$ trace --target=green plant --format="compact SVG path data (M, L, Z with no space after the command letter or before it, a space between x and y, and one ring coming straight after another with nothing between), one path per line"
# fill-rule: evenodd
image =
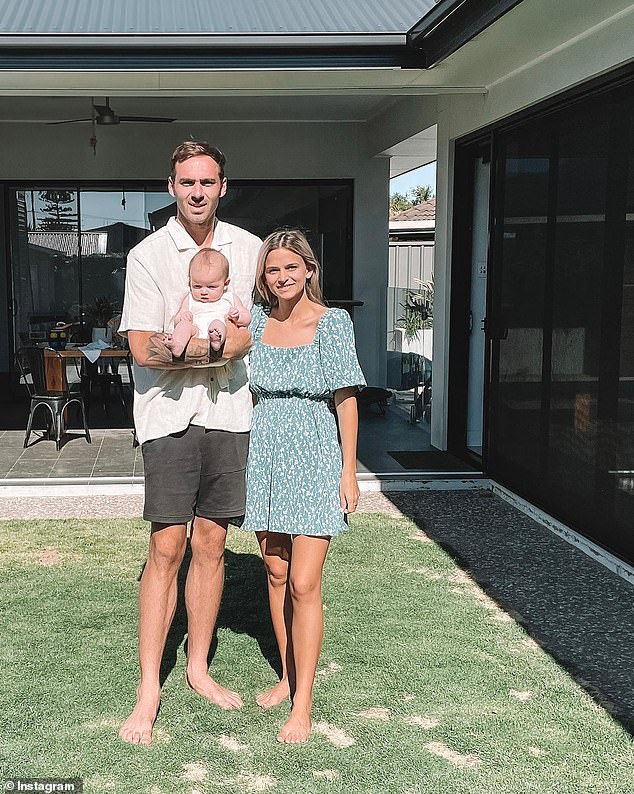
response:
M396 328L403 331L407 342L415 339L419 331L431 329L433 325L433 307L434 283L433 278L429 281L425 282L416 278L420 288L416 290L407 290L405 302L400 304L405 313L396 324Z
M96 298L91 306L89 306L87 313L92 323L93 327L106 327L110 319L114 316L116 309L114 303L106 296Z
M434 197L434 191L432 185L419 185L410 190L409 195L411 202L415 205L428 201Z
M397 192L390 196L389 208L390 214L397 214L412 207L412 203L408 196Z
M432 186L428 185L419 185L404 194L397 192L390 195L389 209L390 215L394 215L406 210L414 206L434 198L434 192Z

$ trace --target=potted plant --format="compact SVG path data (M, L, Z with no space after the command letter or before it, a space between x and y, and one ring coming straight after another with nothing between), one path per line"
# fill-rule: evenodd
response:
M404 316L400 318L395 327L402 330L407 341L415 340L419 332L433 328L433 309L434 283L433 278L427 282L416 279L419 289L408 289L406 296L405 303L400 305L404 310Z
M93 303L89 308L88 314L92 324L92 342L100 340L110 343L112 339L112 328L108 325L115 313L115 305L107 296L96 297Z

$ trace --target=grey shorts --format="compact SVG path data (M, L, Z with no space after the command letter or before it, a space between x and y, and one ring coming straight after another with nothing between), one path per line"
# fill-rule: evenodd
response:
M245 474L249 437L249 432L238 433L207 429L191 424L185 431L142 443L145 477L145 500L143 517L147 521L166 524L187 524L195 515L210 519L231 519L240 525L245 509Z

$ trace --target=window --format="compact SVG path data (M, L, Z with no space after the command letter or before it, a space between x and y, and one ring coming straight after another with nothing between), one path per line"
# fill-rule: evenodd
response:
M14 186L9 191L11 258L14 305L14 338L16 346L28 340L46 338L49 328L58 321L79 322L84 315L89 321L89 311L96 298L108 297L119 310L123 300L127 252L148 234L164 225L176 212L175 202L161 183L153 185L79 186L68 185ZM299 227L305 232L323 266L323 287L326 298L334 301L352 299L352 185L349 181L313 182L232 182L218 209L219 218L242 227L261 237L282 226Z

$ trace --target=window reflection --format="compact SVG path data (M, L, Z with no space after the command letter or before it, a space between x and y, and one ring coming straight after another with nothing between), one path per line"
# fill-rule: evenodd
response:
M25 342L46 339L49 329L59 321L81 324L96 299L107 297L117 310L122 308L127 252L150 233L165 225L176 212L174 201L165 189L124 185L100 189L48 186L14 190L11 195L11 260L14 302L14 336L16 347ZM281 226L294 226L304 230L322 262L324 294L331 301L349 301L352 297L352 187L350 182L316 183L255 183L231 185L217 212L221 219L240 226L262 237Z

